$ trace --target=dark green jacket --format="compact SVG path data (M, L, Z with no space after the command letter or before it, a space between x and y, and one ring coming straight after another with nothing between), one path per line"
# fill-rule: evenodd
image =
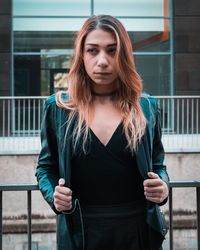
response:
M41 140L42 148L39 157L36 175L40 189L45 199L57 215L57 242L58 250L78 250L83 249L84 239L80 206L78 199L73 201L73 209L68 213L65 214L57 212L53 204L53 195L55 187L58 183L59 178L64 178L66 182L66 186L70 187L71 171L71 160L72 152L71 143L72 141L71 136L73 128L73 124L72 124L66 136L66 122L69 111L56 106L55 95L48 97L45 106L41 132ZM161 140L160 114L156 99L146 95L140 98L140 104L147 120L147 126L146 131L138 147L136 155L137 164L141 175L143 179L147 179L147 172L152 171L156 173L168 184L169 179L166 171L166 167L163 164L164 156L164 152ZM147 201L147 222L149 226L149 231L151 243L151 250L158 250L162 244L162 242L166 233L166 230L160 209L158 205Z

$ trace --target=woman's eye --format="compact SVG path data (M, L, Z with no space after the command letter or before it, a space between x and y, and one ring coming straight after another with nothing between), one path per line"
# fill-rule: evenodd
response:
M92 55L98 54L97 53L97 49L95 48L90 48L86 50L88 51L87 52L91 54Z
M114 46L113 48L109 48L108 53L114 55L116 52L116 48Z

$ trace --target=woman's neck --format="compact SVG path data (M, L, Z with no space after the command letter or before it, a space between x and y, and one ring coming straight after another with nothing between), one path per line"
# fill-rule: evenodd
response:
M91 96L100 97L113 97L115 94L116 96L117 90L115 90L104 92L100 92L92 90L91 94L93 95Z

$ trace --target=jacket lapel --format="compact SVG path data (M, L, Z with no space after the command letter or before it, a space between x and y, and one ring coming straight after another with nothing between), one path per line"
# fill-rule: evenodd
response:
M139 171L142 177L145 179L147 178L147 174L150 170L151 172L151 158L149 149L146 147L150 147L149 144L147 136L147 132L146 131L143 137L142 137L137 149L136 156L137 165L139 169Z

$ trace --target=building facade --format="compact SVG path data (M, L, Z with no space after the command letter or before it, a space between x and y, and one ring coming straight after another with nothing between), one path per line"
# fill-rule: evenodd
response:
M70 67L70 58L73 52L73 45L74 37L84 20L92 14L110 14L118 17L123 23L127 29L132 40L137 68L143 80L144 91L154 95L196 95L200 94L200 88L198 83L200 78L200 37L199 33L200 13L200 4L198 0L185 1L181 0L153 0L149 1L127 0L122 4L120 0L107 2L98 0L76 1L63 0L55 1L47 1L0 0L0 96L40 96L49 95L56 91L57 88L62 87L62 81Z

